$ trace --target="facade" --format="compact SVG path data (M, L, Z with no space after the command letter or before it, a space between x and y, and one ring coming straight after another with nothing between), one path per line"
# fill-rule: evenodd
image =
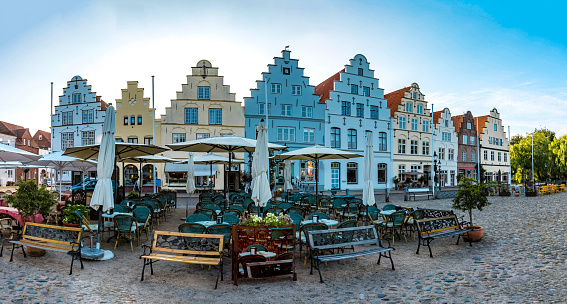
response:
M38 155L48 155L51 151L51 135L49 132L41 130L37 130L33 137L33 141L35 141L38 147ZM53 175L53 170L49 168L39 168L38 171L39 177L39 181L43 184L47 184L47 181L51 179Z
M87 80L83 79L79 76L74 76L71 80L67 82L67 87L63 88L63 95L59 96L59 104L55 106L55 112L51 116L51 147L53 152L64 151L67 147L71 147L95 144L100 144L102 137L102 127L105 117L105 112L108 105L94 92L91 91L91 86L87 84ZM73 183L77 183L82 180L80 172L72 173L64 171L61 177L61 182L66 184Z
M433 113L434 128L433 143L434 150L437 154L438 165L439 183L441 187L457 185L457 167L458 145L458 139L449 108L445 108L441 111L437 111Z
M6 186L8 181L13 182L17 181L16 180L15 169L13 168L0 168L0 186L3 186L2 187ZM16 140L16 136L9 134L5 134L0 132L0 144L3 144L11 146L11 147L15 147Z
M430 185L433 177L432 172L432 158L434 149L432 138L432 117L426 101L417 83L412 83L411 86L389 93L385 95L393 122L394 135L393 142L393 174L401 181L411 181L425 186ZM423 178L419 181L421 175Z
M384 97L384 91L379 86L378 79L374 77L374 70L369 68L369 63L364 55L358 54L348 62L343 70L332 76L317 86L315 92L320 95L320 102L325 104L326 108L325 139L325 146L356 153L363 155L367 136L372 136L374 151L374 183L374 190L385 190L393 186L392 171L392 127L390 115L390 110ZM363 190L364 158L356 158L347 160L329 160L321 161L319 167L322 168L320 178L324 184L324 189L331 190Z
M116 130L115 137L117 142L122 142L146 144L154 144L153 134L154 116L153 109L150 103L150 98L144 97L144 89L138 87L138 81L127 81L127 89L122 89L120 99L116 99ZM140 177L140 169L138 164L129 164L124 167L125 175L120 167L120 181L124 180L125 192L133 191L134 184ZM153 164L144 164L141 170L142 174L141 183L142 187L149 187L143 191L153 191L154 182L153 177ZM160 131L157 127L155 131L158 142L159 140ZM156 165L156 167L162 170L163 165ZM161 174L157 173L155 178L160 178Z
M469 178L478 178L476 172L476 168L478 160L478 146L476 122L471 112L467 111L465 114L454 116L452 118L458 138L458 152L456 156L457 160L458 174L462 175Z
M510 183L510 163L509 154L510 149L509 142L499 113L496 108L492 108L489 115L477 117L478 121L478 125L480 146L480 163L484 170L485 180L506 183Z
M235 94L230 92L230 86L223 84L223 76L218 76L218 67L213 67L208 60L200 60L195 67L192 67L192 74L187 76L187 83L182 85L182 90L177 92L177 98L171 101L171 106L166 108L166 114L161 116L160 122L161 146L174 143L229 134L244 136L244 110L241 102L235 102ZM217 166L220 170L216 173L217 165L212 165L215 169L210 177L209 167L205 165L195 165L196 184L197 188L208 189L209 182L216 180L215 189L224 189L225 168L228 178L228 186L231 191L239 191L240 169L238 165L234 165L229 175L228 166ZM186 187L186 165L166 164L165 169L165 184L171 187ZM165 156L182 160L187 160L188 152L169 151L164 153ZM236 154L237 158L242 159L243 155Z
M268 141L279 144L289 146L289 151L315 145L323 145L325 105L319 102L319 96L315 95L315 87L309 84L309 77L304 75L304 69L298 66L298 59L290 59L291 51L286 48L282 52L282 57L274 57L274 64L268 64L268 72L262 72L262 80L256 80L256 88L251 89L251 97L244 98L245 108L245 133L247 138L256 139L256 128L262 119L266 119L266 95L268 103L267 111L268 121ZM315 179L314 170L315 165L313 161L293 161L292 176L299 177L299 181L314 188ZM275 173L276 177L281 177L279 182L283 182L283 163L279 163ZM250 166L246 166L249 171Z
M0 134L2 134L2 142L14 147L31 153L38 154L38 146L30 132L28 128L2 121L0 121ZM38 168L25 169L19 168L2 168L0 171L5 171L0 178L0 183L4 185L9 181L17 181L20 179L28 180L33 179L37 184L39 181Z

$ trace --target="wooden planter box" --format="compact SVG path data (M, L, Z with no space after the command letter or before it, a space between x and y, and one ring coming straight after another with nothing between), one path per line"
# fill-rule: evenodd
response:
M507 191L500 191L499 194L499 196L511 196L511 192Z
M297 280L295 269L295 257L284 260L268 260L264 262L256 262L247 264L246 270L247 276L244 276L239 270L239 258L240 254L246 252L246 248L250 245L255 244L259 244L263 245L271 252L275 252L276 256L281 253L288 251L295 253L296 233L296 225L286 225L277 227L257 226L245 226L233 225L232 228L232 268L233 284L238 285L237 278L257 278L282 275L291 274L294 281ZM282 233L285 237L271 237L276 232Z

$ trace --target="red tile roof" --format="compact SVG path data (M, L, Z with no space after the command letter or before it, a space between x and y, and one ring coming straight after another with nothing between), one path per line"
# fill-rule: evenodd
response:
M17 136L17 130L25 129L24 127L9 123L2 121L0 121L0 133L13 136Z
M453 122L453 124L455 128L455 132L458 134L459 134L462 123L464 116L464 114L459 115L453 116L451 118Z
M401 99L405 96L405 92L409 91L412 87L406 87L389 93L383 96L386 100L387 98L387 104L390 109L391 113L391 117L394 117L394 112L398 111L398 107L401 103Z
M485 116L474 117L475 122L478 120L477 133L478 131L479 142L481 139L481 133L486 125L486 123L488 120L489 115L485 115Z
M47 149L51 148L51 136L50 132L45 131L41 130L39 130L34 134L33 138L36 143L37 141L38 146L43 149ZM41 134L42 138L40 140L39 137Z
M433 113L433 122L436 126L439 122L439 120L441 116L441 113L444 111L436 111L434 112Z
M340 81L340 74L341 72L345 72L345 69L342 69L342 70L338 72L319 84L315 87L315 94L320 96L319 104L320 103L326 103L326 100L330 98L330 91L334 90L334 81Z

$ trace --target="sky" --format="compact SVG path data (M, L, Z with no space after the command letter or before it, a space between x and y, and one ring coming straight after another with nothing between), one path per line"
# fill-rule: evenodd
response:
M556 132L558 136L567 134L566 114L567 84L567 43L565 10L567 3L559 1L534 2L530 1L407 1L403 0L299 1L246 0L232 1L67 1L52 0L48 1L0 1L0 120L30 128L32 133L39 129L50 131L51 81L55 106L68 80L79 74L104 101L115 104L128 81L139 81L139 86L145 88L145 97L152 97L151 75L155 76L155 104L157 117L163 114L198 61L207 58L218 70L238 102L248 96L268 67L287 45L312 85L317 85L341 69L358 53L365 55L386 93L417 83L426 99L436 111L448 107L455 116L470 110L475 116L488 115L491 109L497 108L506 130L509 125L511 135L522 134L544 127Z

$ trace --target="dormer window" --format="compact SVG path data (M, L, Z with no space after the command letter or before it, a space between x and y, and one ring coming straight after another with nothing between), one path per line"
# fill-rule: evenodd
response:
M198 99L206 99L206 100L210 99L210 86L199 86L198 89Z
M39 135L39 140L42 140L42 135Z
M412 97L413 99L417 99L417 94L415 91L413 94L412 92Z
M471 123L469 122L467 122L467 129L471 129Z

